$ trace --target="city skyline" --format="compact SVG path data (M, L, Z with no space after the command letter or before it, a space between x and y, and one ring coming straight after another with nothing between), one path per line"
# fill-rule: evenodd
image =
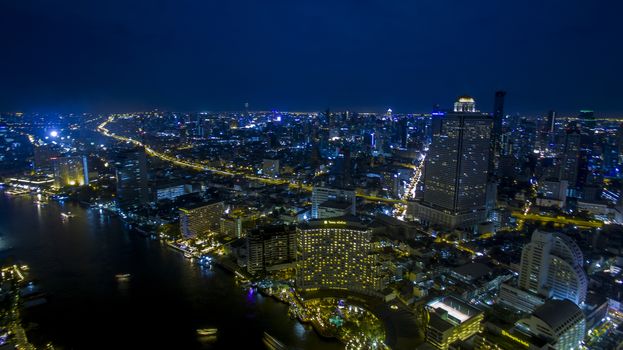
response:
M377 0L315 1L69 0L62 2L27 0L0 4L0 254L0 349L144 349L503 350L530 349L583 350L623 349L623 108L620 104L623 50L618 18L623 9L621 1L467 2L457 0L382 2Z

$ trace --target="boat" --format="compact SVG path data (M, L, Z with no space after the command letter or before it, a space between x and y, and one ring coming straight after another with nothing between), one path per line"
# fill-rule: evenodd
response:
M76 216L70 212L62 212L61 215L61 217L66 219L69 218Z
M286 345L277 339L266 332L264 332L263 342L266 346L268 349L275 350L283 350L287 349Z
M127 273L123 274L118 274L114 276L120 281L126 281L130 279L131 275L132 274Z
M217 334L218 330L217 328L202 328L196 330L198 336L214 336Z

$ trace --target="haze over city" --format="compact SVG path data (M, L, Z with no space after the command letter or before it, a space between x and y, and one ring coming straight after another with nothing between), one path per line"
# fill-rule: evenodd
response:
M198 1L194 0L76 1L24 0L0 3L0 349L103 349L590 350L623 349L623 65L621 1L349 1Z

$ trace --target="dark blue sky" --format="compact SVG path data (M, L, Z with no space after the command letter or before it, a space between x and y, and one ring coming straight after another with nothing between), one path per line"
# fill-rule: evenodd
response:
M247 100L252 109L313 110L340 109L375 111L390 107L399 112L428 112L435 103L449 106L458 94L474 95L481 110L490 112L495 89L507 89L507 112L540 113L551 108L571 114L581 108L592 108L602 115L623 112L623 27L620 22L623 5L621 0L563 0L517 1L491 0L384 0L332 1L264 0L247 1L229 0L78 0L0 0L0 111L100 111L141 110L155 108L183 110L239 110Z

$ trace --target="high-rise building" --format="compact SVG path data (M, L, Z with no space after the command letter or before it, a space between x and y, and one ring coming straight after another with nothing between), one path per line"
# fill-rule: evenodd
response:
M424 174L424 191L422 200L415 206L415 214L422 222L443 227L447 229L461 228L472 229L486 218L486 196L492 122L491 117L487 114L475 112L475 104L473 98L461 97L455 104L455 111L447 114L442 118L438 118L434 127L433 141L425 161Z
M147 164L145 152L142 148L137 148L120 151L116 156L114 161L116 172L116 181L117 187L116 200L117 206L120 210L125 211L140 207L149 202L149 192L147 180Z
M352 174L352 168L351 151L349 147L344 147L342 150L342 154L343 158L342 158L340 163L339 178L338 185L343 188L348 188L352 187L353 183Z
M87 158L83 156L71 156L67 157L60 157L52 159L54 171L54 183L57 188L60 188L66 186L82 186L89 184L88 174Z
M463 113L467 112L468 113L474 113L476 112L475 101L472 97L468 96L462 96L458 98L458 99L454 104L454 112Z
M562 164L560 170L560 180L568 181L569 187L577 187L579 178L581 145L581 135L580 130L576 127L570 127L566 129L564 149L562 156Z
M548 349L566 350L583 349L582 342L586 334L585 316L581 309L575 304L568 300L560 300L550 299L534 311L530 317L519 320L516 324L516 329L529 335L545 340L550 345Z
M455 297L447 296L429 302L425 307L427 314L426 334L426 342L438 349L445 350L449 348L454 342L464 340L479 332L481 323L484 318L484 312Z
M221 218L225 210L224 202L215 200L209 202L196 204L196 205L184 208L179 208L180 225L180 229L182 236L188 238L200 236L212 232L219 232L221 225Z
M567 299L578 305L582 304L586 297L588 281L583 268L583 256L581 250L573 240L564 234L547 232L535 230L529 243L523 248L520 268L519 287L525 290L545 296L560 299Z
M49 170L53 168L54 162L55 159L60 158L60 154L58 149L52 144L46 144L48 145L34 146L34 169L39 171L42 170Z
M398 138L400 145L401 148L407 148L408 144L409 135L408 120L406 117L402 117L404 118L400 119L397 126Z
M596 120L595 119L594 111L592 110L581 110L579 114L579 118L583 127L589 130L593 130L595 127Z
M322 187L314 187L312 191L312 218L315 219L321 218L319 209L322 204L328 201L335 202L344 202L350 204L349 208L351 216L356 214L356 196L355 191L347 189Z
M296 228L293 226L280 225L276 226L271 226L263 227L250 231L246 237L248 257L247 258L247 271L252 274L263 272L284 264L295 262L297 253L296 246Z
M501 148L502 123L504 116L504 101L506 93L505 91L496 91L494 100L493 121L490 146L491 153L489 157L489 172L490 176L496 176L497 162L500 155Z
M555 131L556 116L556 112L552 110L551 109L548 113L547 119L545 127L546 128L546 132L550 133L554 133Z
M312 220L299 226L297 230L297 249L296 286L302 290L333 289L353 291L366 294L375 295L382 289L379 266L376 254L371 253L372 246L371 241L373 230L349 217L326 220Z

